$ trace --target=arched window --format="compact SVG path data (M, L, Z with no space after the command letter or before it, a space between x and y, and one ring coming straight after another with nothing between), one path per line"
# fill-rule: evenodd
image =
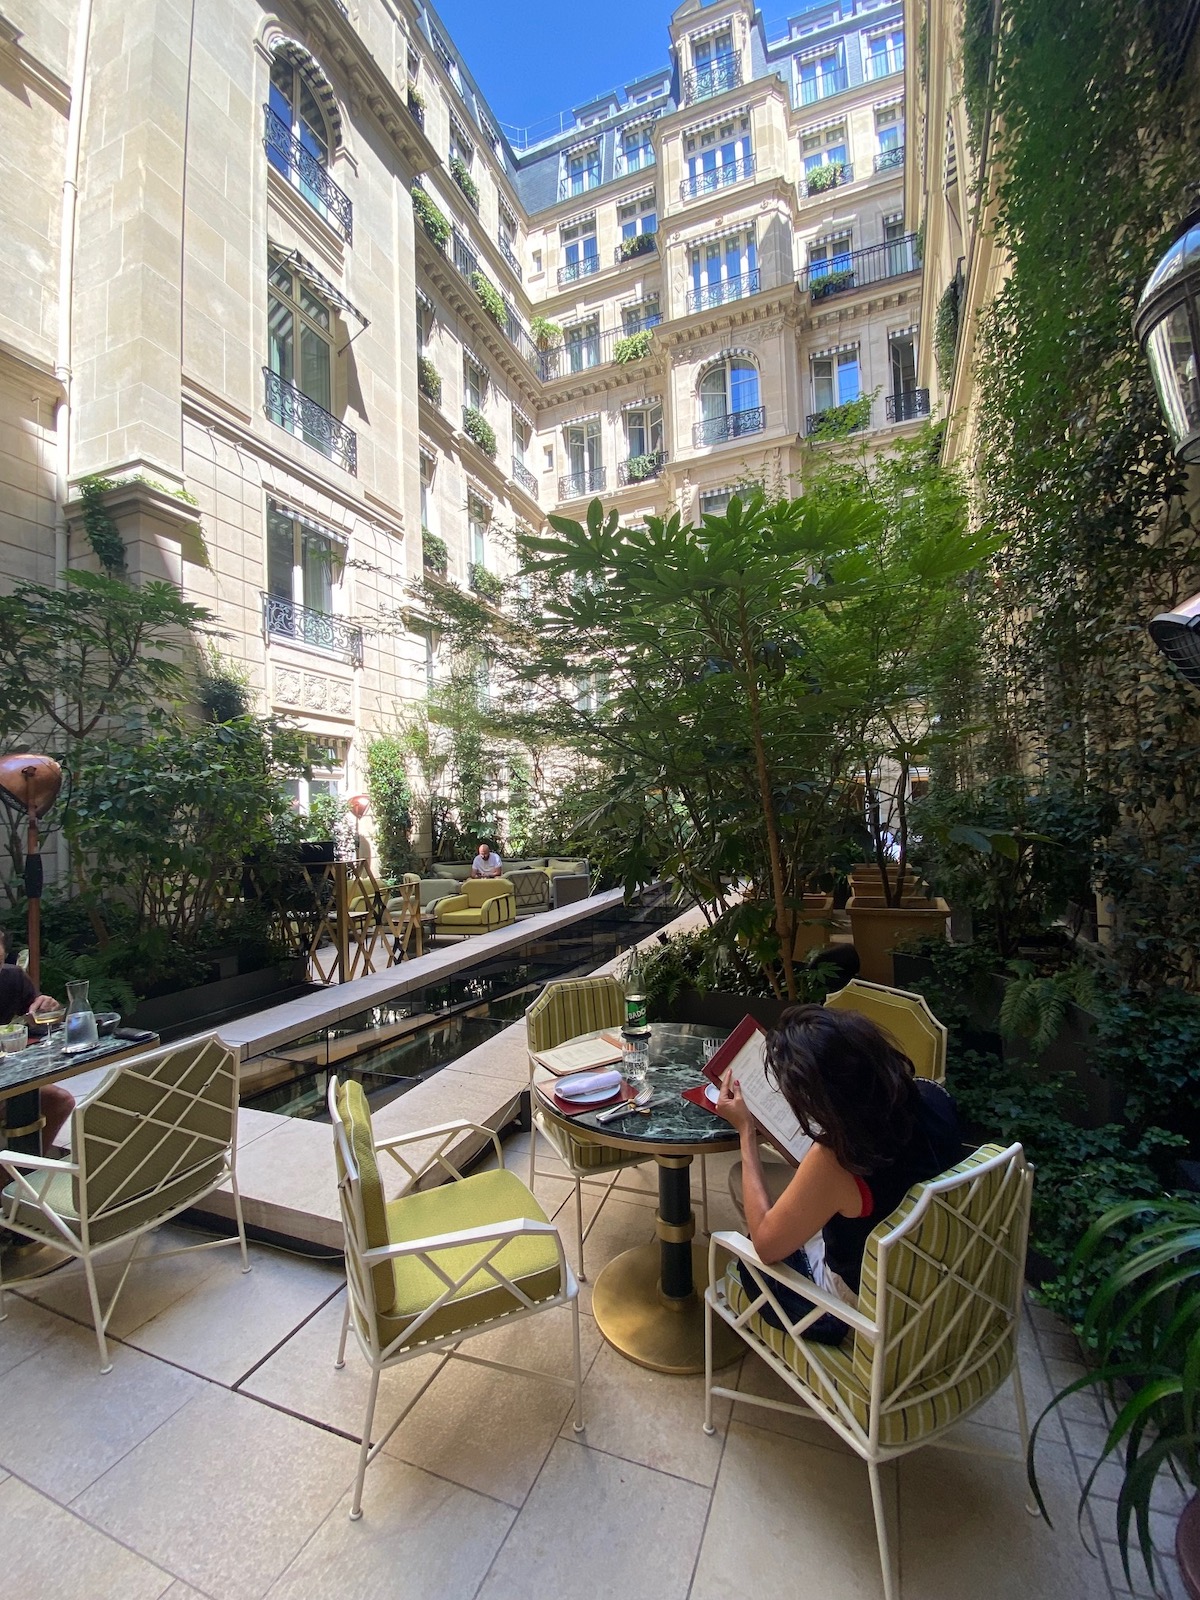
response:
M765 419L760 403L759 372L753 361L745 356L729 355L709 367L702 375L699 387L700 419L695 428L695 444L701 445L762 430Z
M278 42L273 50L266 118L265 147L270 165L302 194L308 203L349 242L352 235L352 203L327 171L341 129L332 89L306 51L290 40Z

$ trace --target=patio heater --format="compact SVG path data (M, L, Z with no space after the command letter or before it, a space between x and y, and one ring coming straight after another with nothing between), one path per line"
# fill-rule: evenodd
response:
M1146 354L1176 456L1187 465L1200 464L1200 212L1199 208L1188 216L1147 280L1135 314L1134 331ZM1156 615L1149 624L1150 637L1189 683L1200 688L1200 593L1172 612Z
M44 879L38 824L52 808L59 795L63 780L61 766L48 756L31 754L11 754L0 758L0 800L10 811L21 814L26 820L24 883L28 905L27 917L28 973L36 988L40 982L40 908Z

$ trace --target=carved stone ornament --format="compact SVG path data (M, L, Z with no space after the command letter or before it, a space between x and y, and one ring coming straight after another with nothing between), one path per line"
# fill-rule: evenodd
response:
M277 703L300 705L302 684L301 675L298 671L287 669L277 669L274 676L275 699Z

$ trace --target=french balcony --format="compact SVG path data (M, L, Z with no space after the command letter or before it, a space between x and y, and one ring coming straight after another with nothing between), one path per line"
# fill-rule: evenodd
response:
M535 476L515 454L512 458L512 479L528 494L535 500L538 496L538 485Z
M885 396L885 415L888 422L897 423L909 421L928 416L930 412L929 390L925 388L911 390L906 393Z
M634 235L621 241L614 251L614 263L618 265L645 254L657 252L657 234L651 230Z
M567 500L602 491L606 488L606 467L599 466L563 476L559 478L558 495L560 500Z
M563 342L540 352L539 374L547 382L585 372L611 363L616 359L617 348L622 342L659 325L662 317L658 312L643 316L636 326L602 331L594 329L584 332L569 329Z
M754 177L756 168L755 156L749 155L702 172L693 177L683 180L680 185L680 198L685 201L714 192Z
M363 629L323 612L307 608L291 600L263 592L261 596L263 629L268 640L302 644L325 652L357 668L363 665Z
M905 65L905 54L903 48L867 55L865 75L868 82L903 72Z
M560 180L558 198L562 200L585 194L601 186L601 169L597 166L581 174L569 175Z
M501 253L509 267L518 281L523 281L523 273L522 268L513 251L509 242L503 235L499 235L497 241Z
M625 176L649 169L655 165L656 159L652 145L627 154L624 150L617 150L614 159L614 177Z
M458 229L454 229L452 239L452 249L454 265L463 277L469 280L479 267L479 257Z
M577 261L568 263L558 268L557 281L560 286L585 278L599 271L600 262L598 253L585 255Z
M835 438L844 433L859 432L868 429L870 425L870 408L860 396L859 400L843 402L806 416L805 436Z
M262 368L265 385L265 411L270 421L292 434L352 474L357 473L357 438L355 432L332 415L293 384L285 380L269 368Z
M290 130L268 103L263 106L265 117L264 146L269 163L296 188L314 210L351 244L353 234L353 208L350 199L330 176L322 162L293 137Z
M901 144L878 152L874 159L874 172L879 173L899 169L903 169L905 157L905 145Z
M813 303L843 293L869 286L875 283L920 270L917 234L911 233L894 240L862 250L835 255L827 261L812 263L797 274L797 283L802 292L808 291Z
M733 51L715 61L710 66L690 71L684 75L682 83L683 103L689 104L708 99L727 90L741 86L743 81L741 51Z
M744 273L704 287L698 290L689 291L686 304L688 313L710 309L741 299L758 292L761 287L761 269L755 268Z
M659 451L631 456L619 464L617 470L617 487L626 487L651 481L659 478L669 458L667 451Z
M824 72L812 79L802 80L800 84L800 105L809 105L845 91L848 86L848 78L847 69L843 66Z
M813 169L806 174L800 185L803 197L812 198L838 187L851 183L854 178L853 164L845 161L827 163Z
M699 448L758 433L764 430L766 419L765 407L757 406L706 419L696 423L693 428L693 446Z

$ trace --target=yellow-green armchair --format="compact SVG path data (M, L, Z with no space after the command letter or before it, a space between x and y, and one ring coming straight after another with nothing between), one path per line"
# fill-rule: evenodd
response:
M468 934L490 932L516 921L514 889L510 881L502 877L491 879L470 879L463 884L463 893L441 899L436 906L436 925L438 930Z

